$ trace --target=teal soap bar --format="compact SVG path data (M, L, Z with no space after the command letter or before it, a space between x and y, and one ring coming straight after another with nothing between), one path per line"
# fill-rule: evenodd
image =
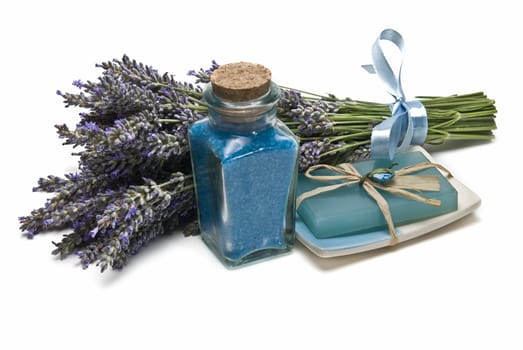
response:
M327 238L344 236L364 232L387 229L387 225L382 213L374 199L358 184L319 194L303 201L297 211L301 218L316 238ZM441 200L441 206L434 206L378 190L388 203L395 226L427 219L457 210L457 192L445 177L436 168L429 168L410 175L439 175L440 191L426 191L417 193L426 198ZM420 152L409 152L396 156L394 162L398 163L393 169L398 170L406 166L427 162L429 160ZM309 179L300 173L298 180L297 196L318 187L325 186L341 182L342 181L321 181ZM374 169L388 167L392 162L388 160L369 160L352 164L363 176ZM333 175L332 171L322 169L314 172L315 175Z

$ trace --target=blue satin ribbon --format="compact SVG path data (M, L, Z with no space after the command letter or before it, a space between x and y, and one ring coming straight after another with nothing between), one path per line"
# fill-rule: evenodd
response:
M395 154L406 151L412 145L422 145L426 139L428 127L427 113L422 103L418 100L406 101L401 82L401 73L403 61L404 49L404 42L402 37L397 31L390 29L384 29L373 45L372 50L373 65L368 65L362 66L371 73L376 73L384 83L388 92L395 98L395 102L390 105L391 111L391 117L385 120L373 128L371 139L371 153L373 158L378 159L393 159ZM391 42L399 48L402 58L397 76L391 68L382 50L381 45L381 40L387 40Z

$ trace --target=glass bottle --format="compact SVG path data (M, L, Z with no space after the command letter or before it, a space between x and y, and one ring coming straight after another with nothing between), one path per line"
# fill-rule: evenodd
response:
M229 268L288 252L293 245L295 233L295 196L299 145L295 136L276 116L276 110L280 95L280 88L270 80L270 71L260 65L241 62L222 66L212 73L211 82L202 93L209 109L209 116L193 124L188 132L197 199L199 224L202 238L220 260Z

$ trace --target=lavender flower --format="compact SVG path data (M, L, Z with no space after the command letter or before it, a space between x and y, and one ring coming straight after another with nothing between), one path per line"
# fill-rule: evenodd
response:
M149 232L157 232L164 229L158 227L168 218L176 217L183 218L194 211L194 197L192 193L192 178L179 173L174 173L170 180L159 185L147 178L146 185L138 186L132 186L118 197L111 201L97 217L96 226L91 232L95 232L92 238L99 237L97 241L102 240L104 245L91 245L87 250L92 253L96 248L97 254L94 255L103 272L107 266L123 266L126 260L124 256L136 253L138 248L136 244L138 240L140 247L153 237Z
M330 152L339 148L345 144L343 143L333 143L327 138L320 140L316 140L304 142L300 145L299 154L299 167L300 171L304 171L311 166L319 163L325 159L321 159L325 153Z
M81 89L82 87L83 89L84 85L82 81L78 79L79 80L74 80L72 83L72 85L77 87Z
M210 77L211 73L219 67L219 66L215 60L212 60L212 64L210 68L205 70L201 68L200 69L199 71L191 70L188 71L187 75L196 77L196 84L201 83L205 84L210 82Z
M108 266L120 268L126 263L129 256L137 253L142 246L165 230L167 223L176 220L178 224L192 220L195 209L195 201L192 189L192 178L180 173L174 173L169 180L159 185L147 178L144 185L138 186L131 186L125 191L106 193L94 198L106 198L87 215L83 215L81 219L89 221L76 221L73 225L73 232L64 236L61 242L53 244L57 247L52 253L64 257L74 252L80 257L83 267L87 268L90 264L97 264L103 272Z
M73 253L79 256L84 267L94 263L104 270L109 266L122 267L130 256L136 253L153 238L186 222L194 221L195 210L191 176L182 175L190 171L188 144L186 134L191 123L203 116L198 100L193 96L199 96L201 89L190 84L175 81L169 74L159 75L157 71L124 56L122 60L115 60L98 65L105 70L97 82L75 80L72 84L82 90L75 94L58 92L67 107L81 107L88 112L80 112L80 121L73 130L64 124L55 126L59 136L65 143L81 150L74 153L79 159L79 172L62 177L52 176L40 179L34 190L54 193L54 197L49 198L44 207L33 210L28 216L20 217L21 229L29 237L47 230L70 227L73 231L64 235L61 242L53 242L56 248L53 253L64 257Z
M298 124L297 129L294 131L300 136L325 136L332 133L334 123L327 117L327 113L334 113L337 109L336 103L320 99L304 99L299 92L292 90L283 90L279 105L278 114L281 119L287 119Z
M29 216L24 216L19 218L21 225L20 227L22 231L27 231L27 236L31 237L43 231L66 227L85 214L94 207L98 207L106 198L102 196L98 196L99 191L110 185L108 180L104 177L81 177L69 175L68 178L49 177L48 179L39 179L40 186L34 188L33 191L51 191L56 192L55 196L47 200L44 207L33 210Z

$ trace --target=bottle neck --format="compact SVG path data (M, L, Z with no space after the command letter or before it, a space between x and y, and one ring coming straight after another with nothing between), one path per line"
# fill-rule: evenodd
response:
M203 93L204 98L209 108L209 119L213 127L221 130L237 132L250 132L266 128L276 122L276 112L277 106L280 96L280 89L276 84L271 82L271 86L266 94L254 100L235 102L222 99L214 94L211 84L207 86Z

